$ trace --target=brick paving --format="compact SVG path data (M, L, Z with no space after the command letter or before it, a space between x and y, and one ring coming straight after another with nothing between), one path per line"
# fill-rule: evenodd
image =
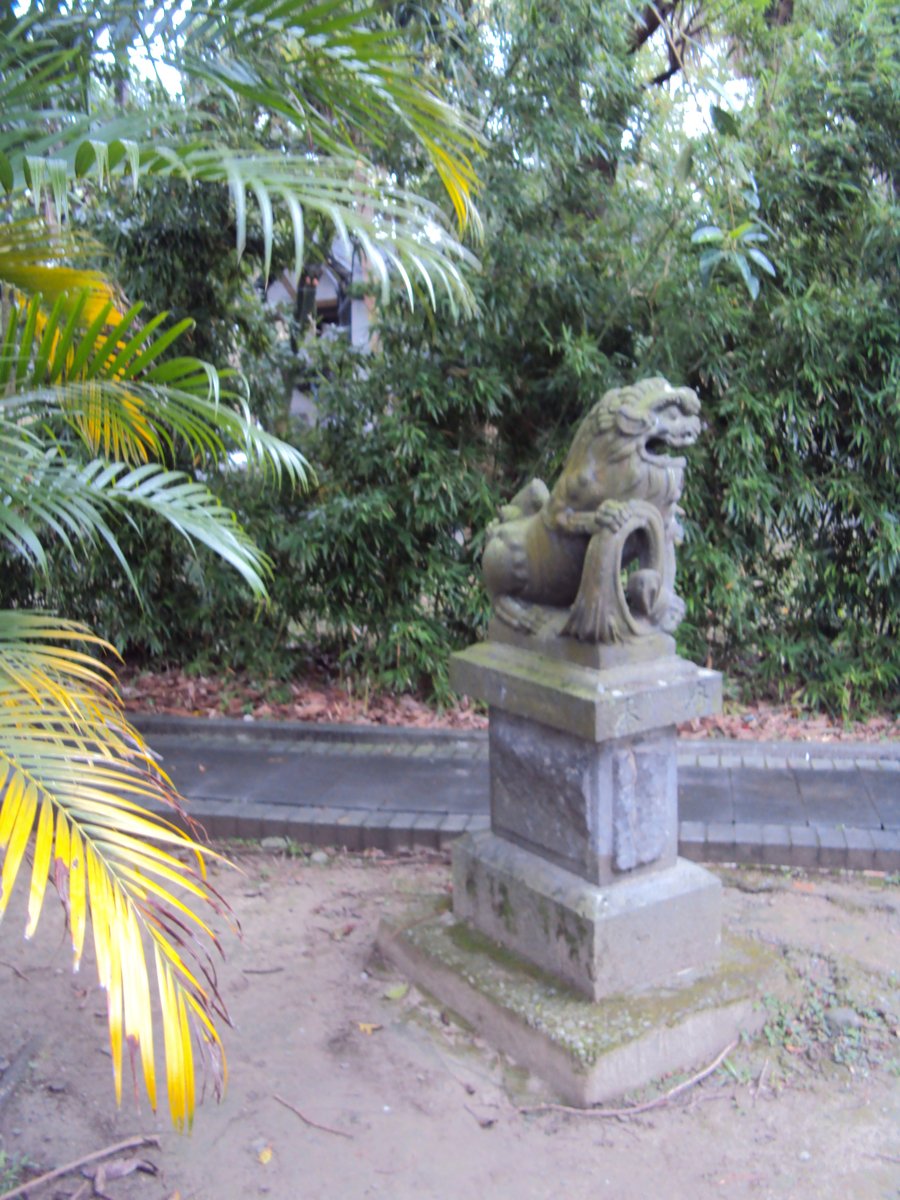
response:
M444 848L464 831L489 827L488 747L486 734L431 730L145 717L136 721L190 805L190 811L214 837L284 836L300 843L393 851L414 847ZM679 744L680 853L698 861L900 871L900 743L767 743L690 741Z

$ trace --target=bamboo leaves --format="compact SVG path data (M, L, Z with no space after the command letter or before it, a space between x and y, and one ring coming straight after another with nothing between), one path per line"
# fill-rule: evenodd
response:
M691 237L692 244L704 246L699 261L700 276L704 284L708 284L719 265L731 265L737 270L752 299L756 301L760 291L760 281L751 264L773 277L777 275L775 266L765 253L759 248L757 243L768 241L768 235L756 221L745 221L733 229L726 231L715 225L706 224L697 227Z

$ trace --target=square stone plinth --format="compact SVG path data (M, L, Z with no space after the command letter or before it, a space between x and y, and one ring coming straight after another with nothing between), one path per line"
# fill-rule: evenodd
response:
M551 657L544 653L494 641L479 643L451 656L450 677L453 687L500 710L593 742L640 735L721 711L722 682L720 673L700 667L672 655L657 662L634 662L600 670Z
M561 1100L573 1105L588 1106L613 1100L666 1074L705 1065L743 1034L755 1033L765 1020L760 998L781 984L781 960L776 949L726 935L719 966L700 978L673 988L646 989L634 995L610 997L595 1003L575 993L439 909L440 901L423 897L410 903L409 911L382 921L378 935L379 952L408 978L464 1020L491 1045L543 1080Z
M640 736L605 741L599 744L493 708L490 717L491 828L499 835L596 884L608 884L637 869L672 868L677 855L678 830L675 728L671 727Z
M453 847L454 915L506 948L561 980L592 1000L618 993L686 980L713 966L718 958L721 934L721 885L715 876L697 865L678 858L669 869L628 876L604 888L490 831L463 836Z

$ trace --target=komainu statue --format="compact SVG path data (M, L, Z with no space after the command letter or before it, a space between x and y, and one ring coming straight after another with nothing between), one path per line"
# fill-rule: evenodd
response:
M692 444L700 433L699 402L691 388L672 388L664 378L654 378L607 392L591 410L578 429L561 474L551 491L537 478L522 489L489 528L483 562L484 579L499 620L523 634L536 632L552 610L569 609L561 633L587 642L604 643L630 642L652 633L672 633L683 616L684 606L674 589L675 546L682 539L678 502L682 492L686 459L666 453Z

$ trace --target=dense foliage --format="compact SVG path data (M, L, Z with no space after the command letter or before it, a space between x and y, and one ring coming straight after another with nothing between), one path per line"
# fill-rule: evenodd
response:
M485 170L486 241L477 320L460 325L391 313L382 327L382 356L368 378L348 391L342 378L324 385L321 400L329 421L338 413L347 453L326 438L327 460L370 563L376 546L396 583L353 627L370 631L371 666L378 670L409 629L415 572L434 579L435 556L452 580L457 556L442 554L435 530L408 517L391 534L380 503L386 494L429 492L420 479L440 478L451 530L466 530L467 561L474 559L483 517L470 507L470 463L484 473L495 496L508 496L533 472L552 479L578 419L605 388L654 372L697 388L708 426L691 459L680 575L689 613L679 636L683 652L726 670L747 692L788 694L847 713L897 702L900 609L900 341L898 251L898 17L890 5L863 3L797 6L785 25L751 5L740 6L717 31L721 42L687 69L712 87L724 78L722 45L738 45L747 99L735 110L720 90L704 94L707 123L692 137L684 130L685 95L639 86L662 72L652 57L629 53L637 38L623 9L570 2L563 18L531 6L491 6L491 31L473 31L467 53L469 98L480 97L492 149ZM323 594L325 613L339 624L347 591L364 590L368 572L344 556L334 563L351 577ZM451 586L445 646L456 641L458 594ZM455 472L444 451L458 445L467 451ZM365 652L348 637L343 644L358 660ZM334 499L316 511L318 521L336 508ZM346 419L354 403L358 417L351 436ZM382 459L374 476L368 446ZM389 404L390 424L376 417Z
M4 10L0 20L0 541L6 567L0 579L0 917L7 909L18 878L27 878L26 938L34 934L52 881L61 898L76 970L90 933L99 985L105 994L115 1092L121 1098L125 1058L156 1109L159 1032L162 1038L170 1115L179 1129L193 1120L197 1051L218 1094L226 1076L218 1026L227 1019L216 984L217 919L228 919L227 904L207 880L205 862L215 852L197 839L175 788L125 714L111 667L98 657L112 649L82 621L39 610L48 599L83 619L97 607L91 581L111 614L124 594L140 605L145 559L136 537L166 533L162 591L189 569L197 545L239 574L256 603L264 603L271 563L209 486L212 475L236 464L294 490L308 479L303 456L252 418L235 368L271 351L246 344L252 321L239 316L247 277L236 261L249 240L248 195L253 197L264 264L277 246L277 209L301 264L308 211L331 228L352 229L389 288L388 264L402 275L404 262L453 306L466 308L472 298L457 264L471 258L434 202L399 183L354 143L392 123L440 178L463 229L471 209L473 139L464 119L432 91L426 74L390 30L365 24L346 0L180 2L155 11L115 0L60 7L35 1ZM204 289L206 327L124 303L89 228L99 223L97 195L117 187L126 172L132 190L147 176L177 182L168 193L157 189L130 247L134 277L153 214L174 245L220 245L223 226L233 235L217 285ZM183 275L197 279L201 255L143 281L154 298L167 288L190 313ZM182 82L180 100L138 83L133 61L139 50L146 66L173 69ZM196 355L205 345L225 355L222 371ZM202 237L189 222L201 211L211 222ZM104 559L115 559L116 574L106 587ZM176 199L188 237L165 201Z
M334 651L354 675L402 687L425 683L443 692L447 652L480 632L487 610L476 580L480 540L489 512L534 473L552 481L577 420L605 389L655 372L698 390L708 428L692 454L685 499L687 538L679 557L680 588L689 606L679 639L684 652L725 670L747 693L785 693L847 713L896 702L900 672L900 402L900 287L897 186L900 139L899 17L888 0L803 0L776 6L745 0L732 6L659 4L637 19L630 5L571 0L551 7L507 0L456 12L440 3L395 6L406 38L480 121L489 148L482 165L484 237L472 319L381 304L378 352L359 363L339 343L313 349L321 425L300 440L320 476L317 491L273 506L232 472L221 485L277 564L272 608L263 613L215 572L172 563L154 539L143 566L158 575L157 602L142 613L114 612L93 578L78 597L119 641L170 657L203 657L269 672L292 669L290 647ZM401 183L416 166L387 133L384 146ZM165 246L156 245L145 267L166 262Z
M870 703L896 703L900 670L900 317L900 207L900 75L897 54L900 23L893 5L861 3L813 10L804 24L761 37L756 52L756 93L735 134L759 195L759 220L770 228L777 273L748 307L718 280L697 294L698 308L675 358L680 375L702 392L710 424L691 484L692 541L684 557L686 593L693 599L687 646L697 653L706 641L715 661L763 686L802 690L804 699L849 713ZM660 311L691 292L682 287L659 296Z

